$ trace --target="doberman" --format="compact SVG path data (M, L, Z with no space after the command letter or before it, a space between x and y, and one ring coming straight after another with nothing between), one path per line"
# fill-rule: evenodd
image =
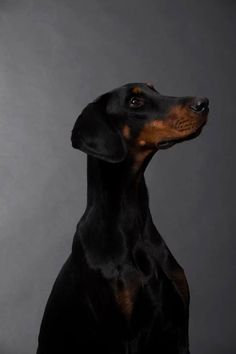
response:
M144 178L144 172L150 159L158 150L168 148L177 143L198 136L207 120L209 103L207 98L162 96L150 83L132 83L113 90L102 95L85 107L75 123L71 137L73 147L87 153L87 207L77 226L71 254L59 273L46 306L39 336L38 354L89 354L93 353L114 354L189 354L188 324L189 312L189 289L183 269L177 262L154 225L149 208L148 193Z

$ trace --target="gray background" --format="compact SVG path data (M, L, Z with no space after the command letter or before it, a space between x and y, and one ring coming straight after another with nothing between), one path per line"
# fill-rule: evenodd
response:
M36 349L38 331L46 301L58 271L69 253L76 224L86 205L86 159L84 154L72 149L70 142L70 131L79 112L92 99L104 92L127 82L140 81L153 81L160 92L171 95L203 95L209 97L211 109L209 121L200 137L159 153L153 159L146 173L150 194L151 209L156 225L175 256L185 269L191 289L190 337L192 354L234 354L236 350L236 288L235 193L235 100L235 1L177 1L155 0L151 1L71 0L0 0L0 230L0 354L33 354Z

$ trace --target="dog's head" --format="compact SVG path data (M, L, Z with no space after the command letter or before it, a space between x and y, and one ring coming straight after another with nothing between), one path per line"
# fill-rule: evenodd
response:
M73 147L93 156L109 162L116 163L123 161L127 156L134 156L145 157L152 154L159 149L167 148L178 142L194 138L199 135L203 127L207 120L209 102L207 98L189 97L173 97L161 95L151 84L139 83L125 85L100 96L94 101L86 106L78 118L73 128L71 139Z

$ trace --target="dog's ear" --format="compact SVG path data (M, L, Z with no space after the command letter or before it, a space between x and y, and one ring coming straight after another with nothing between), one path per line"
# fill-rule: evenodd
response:
M118 128L112 122L111 117L106 111L106 106L108 94L104 94L94 101L86 106L76 121L72 131L71 140L73 147L93 156L106 161L115 163L120 162L126 157L127 149L125 142Z

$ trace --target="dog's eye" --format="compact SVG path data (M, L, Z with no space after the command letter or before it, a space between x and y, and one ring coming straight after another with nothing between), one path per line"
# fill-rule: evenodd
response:
M132 108L138 108L143 106L144 104L144 100L140 97L132 97L129 102L129 106Z

